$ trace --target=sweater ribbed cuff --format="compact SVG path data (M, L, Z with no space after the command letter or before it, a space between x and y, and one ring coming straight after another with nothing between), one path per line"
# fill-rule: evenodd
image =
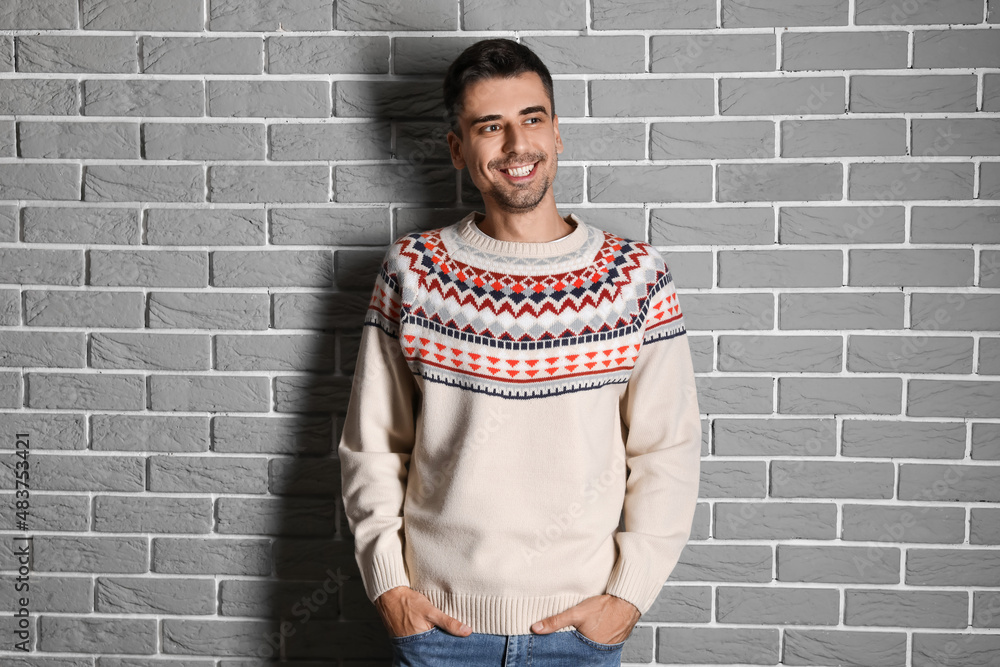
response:
M410 582L402 554L398 552L387 552L375 555L362 572L364 585L369 599L373 602L384 592L398 586L409 586Z
M606 593L627 600L637 607L642 615L653 605L665 582L658 576L650 572L648 567L644 567L620 556L616 562L609 579Z

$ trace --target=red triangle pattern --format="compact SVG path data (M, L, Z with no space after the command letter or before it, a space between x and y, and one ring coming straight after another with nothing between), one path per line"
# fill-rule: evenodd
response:
M597 351L580 352L561 355L551 353L547 356L518 359L509 359L459 348L432 341L426 337L410 334L403 334L401 342L406 358L419 361L424 364L461 372L470 375L507 381L551 379L629 369L635 364L641 343L620 345Z

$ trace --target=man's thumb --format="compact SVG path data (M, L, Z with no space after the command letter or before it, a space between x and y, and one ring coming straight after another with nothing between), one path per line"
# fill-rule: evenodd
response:
M562 618L562 614L557 614L538 621L531 626L531 631L538 633L551 631L562 627L570 623L569 619Z
M464 636L471 634L472 628L468 625L442 612L441 616L436 624L442 627L451 634L455 635Z

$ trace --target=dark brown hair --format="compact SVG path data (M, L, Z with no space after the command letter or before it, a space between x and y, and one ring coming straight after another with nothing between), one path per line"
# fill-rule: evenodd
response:
M555 116L553 86L552 79L548 69L538 56L526 46L512 40L503 38L493 38L479 41L466 48L449 66L443 82L443 93L448 122L455 133L461 136L461 128L459 124L459 116L462 110L464 93L467 87L478 81L490 78L511 78L527 72L535 72L540 77L549 99L551 116Z

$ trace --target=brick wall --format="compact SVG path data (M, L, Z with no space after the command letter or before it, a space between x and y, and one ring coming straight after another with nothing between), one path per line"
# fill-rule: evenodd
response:
M398 234L454 222L482 201L447 158L439 85L445 67L466 45L487 36L516 36L545 59L556 79L556 106L566 147L555 188L560 211L663 250L673 270L691 331L705 430L701 498L692 541L654 608L645 615L626 646L626 664L984 666L1000 662L1000 166L1000 2L979 0L567 0L370 2L319 0L4 0L0 7L0 442L3 453L0 552L0 663L17 667L251 667L275 655L314 667L387 665L385 633L361 586L340 502L335 443L349 392L361 320L382 251ZM14 649L21 597L27 597L31 657ZM22 472L27 450L29 508L19 517L15 477ZM19 572L20 535L32 536L30 562ZM30 594L14 589L23 574L30 576Z

